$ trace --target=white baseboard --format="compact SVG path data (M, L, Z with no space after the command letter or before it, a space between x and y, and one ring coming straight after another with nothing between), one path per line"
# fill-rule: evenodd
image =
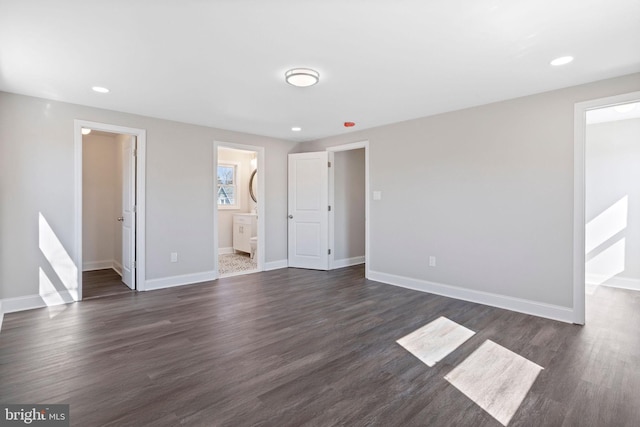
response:
M608 276L601 275L595 274L586 274L585 281L587 285L599 285L618 288L632 290L640 291L640 280L631 278L620 277L616 277L608 278Z
M226 247L222 248L218 248L218 255L231 254L235 253L233 247Z
M34 309L43 308L49 306L66 304L75 302L73 295L67 290L54 293L56 294L38 295L30 295L3 299L0 303L3 313L10 313Z
M145 291L168 288L172 287L195 284L197 283L214 280L217 278L217 271L208 271L199 273L180 275L156 279L146 280L145 285Z
M123 268L123 266L118 261L114 260L111 268L122 277L123 273L122 274Z
M284 259L282 260L275 261L269 262L265 262L264 269L264 271L269 271L278 269L287 268L288 266L288 259Z
M332 269L342 268L366 263L365 262L365 256L360 256L356 257L348 258L336 260L335 259L332 263Z
M110 269L114 267L115 260L103 260L101 261L93 261L83 262L83 271L91 271L105 269Z
M107 261L97 261L83 262L83 272L99 270L108 269L112 269L122 277L122 268L123 270L122 264L115 260L111 260Z
M453 286L417 279L383 273L374 271L370 271L369 278L371 280L415 290L491 306L569 323L573 323L574 318L573 309L565 307L485 292L461 288Z

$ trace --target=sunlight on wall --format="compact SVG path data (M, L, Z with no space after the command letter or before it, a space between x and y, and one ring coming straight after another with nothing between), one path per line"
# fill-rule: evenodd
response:
M58 292L54 285L42 268L39 268L39 294L42 299L49 309L49 317L52 318L63 311L67 308L66 304L74 301L69 295L64 295Z
M626 244L624 236L614 243L609 241L615 236L627 228L628 220L628 195L626 195L597 216L586 225L585 236L585 250L587 257L596 250L600 250L586 262L585 271L585 280L588 294L594 294L594 288L621 273L625 270Z
M602 252L595 256L586 263L586 283L599 285L625 271L625 238L622 239L610 246Z
M628 203L628 196L625 196L615 203L592 220L586 225L585 244L585 252L587 254L627 227Z
M49 305L48 301L60 301L49 294L55 293L65 302L70 302L77 298L78 280L78 269L73 261L42 214L43 213L39 213L39 247L42 253L50 265L65 289L57 289L41 268L40 282L40 295L43 299ZM43 294L43 290L49 291L45 298ZM68 301L68 295L71 295L71 301ZM46 280L43 283L43 276Z

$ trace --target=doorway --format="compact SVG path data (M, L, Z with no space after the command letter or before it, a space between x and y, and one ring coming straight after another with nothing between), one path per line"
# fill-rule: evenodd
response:
M215 269L218 277L227 277L248 274L264 270L265 248L264 215L265 209L264 184L264 147L214 141L214 225Z
M606 286L640 291L640 207L640 102L636 102L601 108L588 111L586 119L585 174L585 211L586 216L585 245L586 263L585 268L586 294L595 294L600 286Z
M329 245L332 249L329 255L329 269L333 269L362 264L367 268L368 204L368 146L366 142L326 148L329 152L333 153L333 163L329 171L329 203L332 208L329 212Z
M76 264L78 268L78 287L73 299L82 300L85 296L83 291L87 291L87 298L144 289L145 189L145 170L146 136L144 130L86 121L75 120L75 206ZM86 289L82 288L86 279Z
M288 267L327 270L361 264L365 264L365 277L369 277L369 160L368 141L360 142L327 148L324 152L289 154L288 210Z
M585 324L585 310L586 294L593 295L600 286L620 287L640 290L640 268L636 260L640 253L640 171L640 91L628 94L580 103L575 105L574 183L574 323Z

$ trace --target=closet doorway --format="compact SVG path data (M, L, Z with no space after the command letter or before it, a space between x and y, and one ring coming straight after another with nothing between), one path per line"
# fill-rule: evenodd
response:
M80 120L74 120L75 145L75 208L76 264L78 268L78 286L76 300L116 294L144 289L145 213L145 170L146 134L145 130Z

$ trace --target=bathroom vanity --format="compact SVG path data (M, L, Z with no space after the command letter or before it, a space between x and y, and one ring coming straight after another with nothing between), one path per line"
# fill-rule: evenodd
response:
M233 249L237 251L243 251L241 252L251 253L251 247L250 238L257 236L257 214L251 213L239 213L233 215Z

